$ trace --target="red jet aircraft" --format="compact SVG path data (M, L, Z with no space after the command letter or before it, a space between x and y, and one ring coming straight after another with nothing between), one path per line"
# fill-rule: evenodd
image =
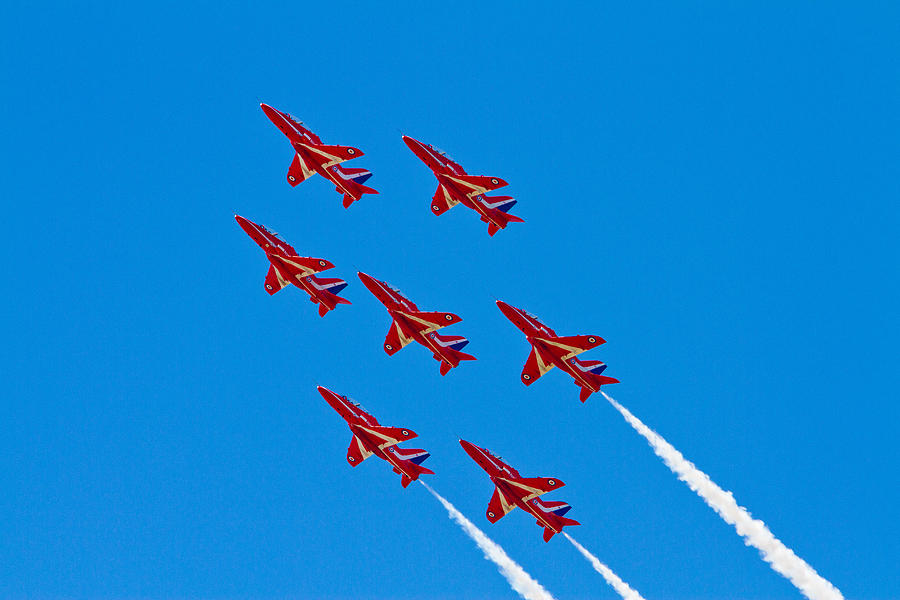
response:
M601 385L619 383L617 379L601 375L607 366L601 361L581 361L575 356L605 343L603 338L593 335L584 335L560 337L553 330L542 323L533 315L521 309L513 307L503 301L497 300L497 305L506 317L525 334L532 348L521 375L522 382L528 386L554 367L558 367L574 378L575 384L581 387L580 399L583 403L591 394L599 391Z
M401 485L405 488L422 474L435 474L430 469L420 466L430 455L426 450L398 448L397 444L417 437L416 433L408 429L381 426L375 418L369 414L357 403L326 388L318 386L318 391L323 397L346 421L353 435L346 457L351 467L355 467L369 457L375 455L391 464L394 472L401 475Z
M509 222L525 222L521 218L507 214L509 210L516 202L512 197L506 196L488 197L485 193L508 185L504 180L494 177L468 175L463 168L438 149L407 136L403 136L403 140L416 156L432 170L439 183L438 188L433 198L431 207L434 214L439 216L457 204L461 203L479 214L482 221L488 223L488 232L491 237L498 231L505 228Z
M544 528L543 538L546 543L556 534L561 532L564 526L580 525L580 523L563 516L572 508L567 503L559 501L545 502L538 498L543 494L560 488L565 485L561 480L550 478L522 478L518 471L487 450L460 439L460 444L469 455L489 476L496 487L486 512L487 519L492 523L496 522L516 507L520 507L535 517L539 526Z
M352 304L337 294L348 285L343 279L314 277L314 274L335 267L332 263L323 259L298 256L295 249L276 233L243 217L235 215L235 219L242 228L265 252L270 265L264 284L267 292L272 296L290 283L303 290L309 294L311 302L319 304L319 315L323 316L339 304Z
M317 172L333 183L339 193L343 194L343 206L347 208L364 194L378 194L377 191L362 184L371 177L372 173L365 169L343 167L339 163L365 155L362 151L354 147L323 144L318 136L303 126L303 123L289 114L264 104L260 105L266 115L290 141L296 153L287 175L287 180L291 186L295 186Z
M416 341L433 352L434 358L441 362L440 373L444 375L465 360L476 360L475 357L460 351L469 341L463 336L443 336L435 332L439 329L460 322L461 318L453 313L420 311L416 305L391 285L360 272L358 276L371 293L384 305L393 320L384 344L384 349L388 355L393 355L412 341Z

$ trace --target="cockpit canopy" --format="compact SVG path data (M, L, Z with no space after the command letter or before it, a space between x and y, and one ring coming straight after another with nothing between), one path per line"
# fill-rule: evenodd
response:
M384 284L391 290L402 298L408 301L409 301L408 297L405 296L399 289L392 285L387 283Z
M363 406L359 403L346 396L343 398L350 404L366 412L367 412Z
M287 243L285 239L278 233L266 227L261 225L260 227L267 233L286 244Z

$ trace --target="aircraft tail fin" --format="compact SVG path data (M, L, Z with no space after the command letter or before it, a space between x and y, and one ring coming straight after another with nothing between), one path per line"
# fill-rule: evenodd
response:
M544 512L549 512L561 517L571 510L571 506L567 503L563 501L544 501L538 500L539 505Z
M404 472L402 472L401 484L405 489L411 481L417 480L420 475L427 474L434 474L433 471L420 465L431 455L427 451L420 449L405 449L397 447L393 449L396 456L405 461Z
M430 453L422 449L416 449L395 447L395 455L402 459L410 462L416 465L419 465L431 456ZM428 470L423 467L420 468L424 469Z
M313 277L317 288L321 290L326 290L332 294L337 295L348 286L347 282L338 278L329 278Z
M583 360L585 361L577 360L576 365L583 371L590 372L594 374L599 375L607 368L607 365L601 361L597 360Z
M481 202L486 208L498 210L502 212L507 213L518 202L513 197L507 196L484 196Z
M346 167L341 165L338 172L340 176L346 180L351 180L361 185L371 177L372 173L366 169L362 168Z
M459 351L469 343L468 339L462 336L458 336L442 335L435 332L433 338L438 345Z
M335 308L339 304L352 304L350 301L336 294L346 287L347 283L343 280L336 278L318 278L310 276L313 284L318 290L316 296L311 298L312 302L319 302L319 315L323 316Z

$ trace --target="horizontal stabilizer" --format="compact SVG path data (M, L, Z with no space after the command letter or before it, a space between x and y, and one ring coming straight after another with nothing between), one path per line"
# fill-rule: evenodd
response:
M402 474L401 484L405 489L412 480L417 480L420 475L427 474L435 474L432 470L421 466L419 463L429 457L430 455L423 450L413 450L407 449L406 452L422 453L420 462L410 459L404 468L406 472ZM399 451L395 453L398 454L400 449L396 449Z
M450 349L446 349L445 352L445 356L451 360L452 362L442 359L436 355L434 356L440 360L441 360L440 372L442 376L447 374L452 369L459 365L460 362L465 361L472 361L477 360L477 358L469 354Z
M349 190L350 193L344 193L342 204L344 208L348 208L354 202L358 200L365 194L380 194L377 190L357 183L351 180L347 182L346 186ZM336 187L337 192L344 192L346 191Z
M610 377L591 373L587 379L591 387L581 387L581 390L579 398L582 402L586 401L592 393L599 391L602 385L606 385L620 383L617 379ZM576 385L581 385L580 383L576 382Z
M563 517L559 517L559 521L561 522L560 529L561 532L562 527L569 526L580 525L580 523L574 520ZM557 532L552 529L548 527L544 531L543 538L545 542L549 542L549 541Z

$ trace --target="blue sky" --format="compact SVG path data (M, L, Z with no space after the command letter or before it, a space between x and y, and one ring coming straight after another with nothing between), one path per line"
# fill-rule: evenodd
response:
M893 3L749 3L515 4L486 8L479 3L375 5L181 3L5 5L2 11L4 237L0 465L0 597L16 599L510 598L514 592L419 485L403 490L386 464L370 461L351 471L344 459L350 431L314 390L319 383L356 398L386 424L413 427L431 453L432 483L559 598L614 598L614 594L562 538L545 545L534 522L519 512L491 526L483 515L492 487L455 441L462 436L499 453L526 476L557 476L569 485L551 497L572 503L573 535L647 598L801 598L673 475L600 396L580 405L572 382L556 371L527 389L517 379L529 348L492 303L495 296L534 312L562 334L598 333L609 342L593 352L620 381L609 393L675 445L850 599L888 599L900 590L897 432L898 246L898 9ZM427 310L453 310L465 319L447 332L468 336L477 359L443 377L426 351L415 345L390 358L381 349L389 317L354 276L358 269L388 280ZM291 147L257 107L261 100L300 116L327 142L361 147L379 194L345 209L323 179L287 186ZM503 176L525 220L490 238L474 213L460 207L437 219L427 209L436 181L400 140L400 131L445 149L471 173ZM265 257L232 220L236 212L280 231L301 253L331 259L352 303L322 318L294 288L270 298L264 291Z

